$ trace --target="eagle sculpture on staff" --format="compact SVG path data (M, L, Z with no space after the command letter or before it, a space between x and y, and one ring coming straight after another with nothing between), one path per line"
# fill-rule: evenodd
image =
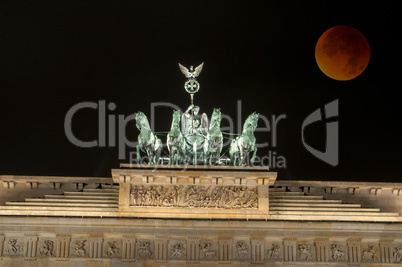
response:
M188 69L179 63L178 64L181 71L185 76L185 77L189 78L189 79L198 77L201 71L202 71L203 65L205 63L202 63L194 69L193 66L190 66L190 69Z
M202 63L194 69L193 66L190 66L190 69L188 69L179 63L178 64L181 71L188 79L185 83L184 86L185 90L190 94L191 98L191 104L193 104L193 97L196 92L200 89L200 85L196 79L199 75L202 70L203 66L204 63Z

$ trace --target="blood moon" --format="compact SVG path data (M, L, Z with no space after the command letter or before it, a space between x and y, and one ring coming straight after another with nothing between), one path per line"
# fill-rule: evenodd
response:
M346 81L357 77L365 70L369 62L370 56L370 47L367 40L361 32L354 28L349 26L336 26L329 29L323 33L317 42L315 50L315 55L316 61L319 67L324 74L333 79L341 81Z

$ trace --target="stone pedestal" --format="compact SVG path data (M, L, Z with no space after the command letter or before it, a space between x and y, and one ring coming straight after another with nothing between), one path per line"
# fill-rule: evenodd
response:
M154 165L138 166L122 165L122 169L112 169L113 182L119 183L119 216L132 216L152 218L186 218L209 219L269 219L269 186L274 184L276 177L276 173L268 171L267 167L189 166L178 166Z

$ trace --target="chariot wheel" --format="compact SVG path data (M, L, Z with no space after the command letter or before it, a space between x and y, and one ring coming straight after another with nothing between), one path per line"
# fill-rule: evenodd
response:
M197 202L193 199L192 199L188 201L188 205L190 208L194 208L196 206Z

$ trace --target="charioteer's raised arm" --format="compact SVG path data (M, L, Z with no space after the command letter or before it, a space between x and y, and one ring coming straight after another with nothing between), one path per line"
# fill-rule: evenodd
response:
M183 114L184 115L188 118L190 118L192 116L192 112L190 112L194 107L194 106L192 103L188 108Z
M184 134L188 134L189 131L191 126L192 111L195 105L191 104L186 111L182 114L181 125L182 133Z

